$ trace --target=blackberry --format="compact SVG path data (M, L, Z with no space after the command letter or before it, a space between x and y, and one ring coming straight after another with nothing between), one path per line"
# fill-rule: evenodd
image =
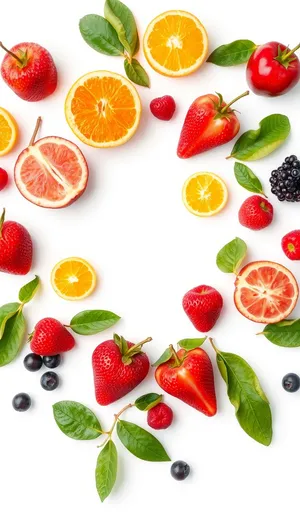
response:
M300 160L294 155L285 158L284 163L276 169L272 170L271 175L269 180L271 187L271 192L276 195L279 201L300 202Z

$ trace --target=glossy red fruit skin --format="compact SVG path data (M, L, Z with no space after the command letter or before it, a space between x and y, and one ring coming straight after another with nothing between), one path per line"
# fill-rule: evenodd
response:
M300 230L293 230L287 234L282 238L281 245L284 252L287 257L291 260L300 260Z
M169 427L172 423L173 419L173 411L169 406L164 403L160 403L149 410L147 414L147 422L150 427L156 430L165 429Z
M38 322L31 337L30 346L32 352L42 356L51 356L71 350L75 345L75 340L71 333L66 329L62 323L51 317L42 319Z
M177 154L180 158L185 159L201 153L213 148L227 143L233 139L239 131L240 124L235 112L229 109L227 113L222 116L217 117L219 111L215 108L220 102L219 97L214 94L208 94L197 98L190 107L185 118L180 137L177 150ZM222 102L220 108L226 107L226 103Z
M238 215L240 224L245 227L249 229L257 231L265 228L271 224L273 219L273 207L271 203L266 199L258 195L254 195L245 200L240 209Z
M168 121L173 117L176 107L175 100L170 95L165 95L165 96L153 99L150 104L150 109L153 115L157 118L161 120Z
M94 376L95 393L97 402L101 405L105 406L110 404L126 395L145 379L149 371L150 365L148 357L144 352L133 356L131 364L124 364L122 361L122 356L119 348L113 340L108 340L97 346L92 355L92 364ZM127 343L129 350L134 344L128 341Z
M27 229L17 222L11 221L4 221L0 235L0 271L7 273L18 275L25 275L30 271L32 263L33 246L31 237Z
M201 332L207 332L211 330L219 318L223 305L223 299L220 293L213 287L205 285L200 285L187 292L183 298L182 304L185 312L196 329Z
M211 417L215 415L217 411L217 404L215 392L213 369L210 359L206 352L200 347L190 351L186 354L185 350L181 349L177 352L177 356L181 359L185 357L183 363L178 367L173 367L174 363L174 359L171 360L158 366L155 373L155 377L158 384L165 392L181 400L207 416Z
M300 62L296 54L291 55L293 59L286 67L279 62L276 58L278 55L278 47L284 52L288 47L275 41L260 46L254 51L249 60L247 66L246 75L248 84L252 91L259 95L270 96L270 97L282 95L292 89L298 82L300 78Z
M8 175L6 171L2 168L0 168L0 191L4 189L6 186L8 182Z
M16 59L7 53L4 57L1 67L1 74L3 79L10 88L21 98L26 101L35 102L43 99L52 94L55 90L57 86L57 72L55 64L51 55L45 48L35 43L24 42L16 45L10 50L19 57L20 51L23 53L27 52L27 63L24 67L20 67L20 65Z

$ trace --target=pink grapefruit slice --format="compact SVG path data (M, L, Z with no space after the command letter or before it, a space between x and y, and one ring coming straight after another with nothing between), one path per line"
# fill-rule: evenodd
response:
M23 196L32 203L38 206L48 208L62 208L70 205L81 196L86 187L88 179L88 168L87 163L80 149L73 143L65 139L58 137L50 136L36 141L32 140L28 148L24 149L17 159L14 175L17 187Z

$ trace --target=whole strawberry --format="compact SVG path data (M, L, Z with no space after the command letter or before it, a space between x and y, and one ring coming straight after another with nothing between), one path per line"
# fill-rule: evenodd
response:
M31 351L42 356L51 356L71 350L75 344L75 340L71 333L66 329L64 325L57 320L49 317L50 318L45 318L39 321L35 327L34 331L29 335Z
M1 67L1 74L3 79L10 88L21 98L27 101L38 101L43 99L50 95L55 91L57 84L57 72L55 64L51 55L45 48L35 43L30 43L26 42L15 45L10 51L0 42L0 47L6 51Z
M170 121L173 116L176 108L176 104L174 98L166 94L165 96L153 99L150 104L150 109L153 115L157 118L161 120Z
M282 238L281 245L284 252L287 257L291 260L300 260L300 230L293 230L287 234Z
M32 257L33 249L31 236L27 230L19 223L12 221L5 221L5 210L4 208L0 221L0 271L12 274L21 275L25 275L30 271L32 263Z
M241 225L248 228L252 230L260 230L270 225L273 219L273 207L271 203L263 197L255 195L246 199L242 205L239 211L238 217Z
M135 345L134 344L115 334L113 340L106 341L97 346L93 353L92 360L96 400L101 405L107 405L119 399L124 396L132 390L147 376L150 365L147 355L141 350L144 343L151 341L151 337Z
M171 408L166 404L161 402L155 406L150 409L147 414L147 422L150 427L156 430L165 429L169 427L172 423L173 419L173 412Z
M201 332L207 332L213 328L219 317L223 306L223 300L221 294L213 287L205 285L201 285L192 289L184 295L182 304L185 312L197 330Z

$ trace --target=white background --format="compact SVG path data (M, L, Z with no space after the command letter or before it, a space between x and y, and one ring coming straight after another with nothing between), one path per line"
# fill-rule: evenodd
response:
M177 523L191 519L200 523L248 524L281 523L287 518L296 519L299 512L299 472L300 394L288 395L281 387L282 375L291 371L300 373L299 350L279 348L254 335L262 328L241 317L235 309L232 298L233 277L220 273L215 264L215 256L220 247L238 234L249 246L248 260L269 259L285 264L300 278L299 263L288 262L281 250L280 241L283 234L300 226L299 204L280 203L270 195L268 180L270 171L281 163L286 155L299 154L300 84L288 95L273 100L251 95L238 103L242 131L256 127L262 118L276 111L288 115L292 126L291 138L277 152L251 166L263 182L275 208L274 223L259 233L243 229L236 220L239 207L249 194L235 182L232 162L224 159L231 149L231 144L187 160L177 159L176 148L183 119L191 102L199 95L219 91L227 102L246 89L245 66L225 69L207 63L194 75L181 79L168 79L152 71L140 52L139 58L151 76L151 90L138 88L144 109L139 130L129 143L114 150L98 150L81 145L90 167L90 181L84 196L69 208L55 211L41 209L24 200L12 182L14 163L19 152L28 144L37 116L43 116L41 135L58 135L77 142L64 119L64 99L69 88L78 77L92 70L105 69L123 73L122 59L98 54L84 43L77 28L80 17L89 13L102 13L102 1L60 1L21 0L5 3L1 8L0 37L8 47L23 41L36 41L50 50L55 60L59 75L59 85L54 95L39 103L28 103L20 99L0 81L0 103L14 115L20 126L20 141L12 154L1 159L1 165L10 173L11 183L0 195L0 207L6 206L8 219L17 220L27 227L34 239L34 262L31 275L20 277L0 275L1 304L16 300L18 289L36 273L42 278L41 292L26 309L29 332L43 316L55 316L67 324L75 313L88 308L111 309L123 317L115 330L135 342L151 335L154 341L146 347L152 363L169 343L198 335L181 308L182 295L189 289L203 283L214 286L222 293L225 303L224 311L212 334L221 349L241 354L255 369L272 404L274 423L274 440L268 449L251 440L239 427L219 373L215 370L219 414L210 419L174 398L164 396L175 412L175 422L168 430L157 433L173 460L184 459L191 465L192 473L184 483L175 482L169 474L170 464L142 463L119 445L119 473L113 495L102 505L95 489L94 472L98 451L96 442L77 442L65 437L56 426L52 416L52 403L69 398L84 403L96 412L104 427L109 427L114 413L142 393L159 390L151 372L145 382L125 398L106 408L98 406L94 397L91 358L94 347L111 336L112 331L91 337L77 337L77 347L67 355L58 371L63 384L54 393L43 391L39 384L40 373L28 373L21 362L29 349L27 344L18 360L0 371L0 521L6 525L17 523L36 525L121 522L128 523ZM141 38L150 19L166 9L183 8L198 16L209 31L210 49L238 38L249 38L259 44L275 39L294 47L299 41L298 1L290 0L288 7L280 9L271 1L252 0L247 6L238 0L229 0L225 3L171 0L151 1L127 0L136 17ZM230 200L224 212L214 218L200 219L188 213L181 201L181 187L188 176L202 170L212 171L222 176L229 186ZM51 269L58 260L72 255L84 257L94 265L99 279L98 288L89 299L78 303L65 302L52 291L49 280ZM171 94L177 102L177 112L171 122L157 121L147 109L151 98ZM33 400L32 410L22 414L15 412L11 405L12 396L21 391L29 392ZM146 426L145 415L132 408L127 419ZM207 349L215 365L214 353L206 344Z

